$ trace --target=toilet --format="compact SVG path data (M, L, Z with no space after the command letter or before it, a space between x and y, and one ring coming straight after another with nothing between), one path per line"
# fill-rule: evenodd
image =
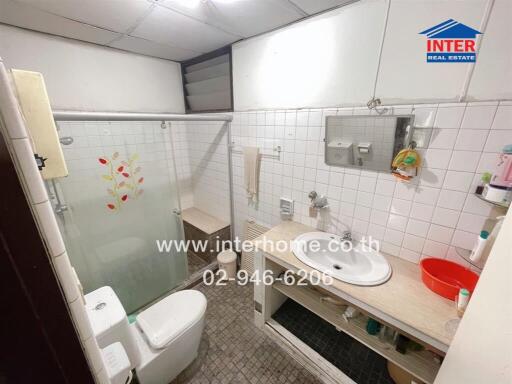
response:
M202 334L204 327L204 321L207 304L206 298L201 292L193 290L185 290L169 295L138 314L135 323L129 324L126 313L116 294L111 287L105 286L85 295L87 313L91 322L94 334L100 347L105 348L114 343L118 342L122 344L130 362L130 368L135 370L140 384L168 384L197 357Z

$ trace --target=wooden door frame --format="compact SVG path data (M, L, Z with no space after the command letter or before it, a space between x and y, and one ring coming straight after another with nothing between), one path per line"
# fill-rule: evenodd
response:
M61 383L78 384L95 383L59 283L55 274L43 240L40 235L30 207L8 150L4 137L0 134L0 285L0 338L3 343L0 353L0 368L8 383Z

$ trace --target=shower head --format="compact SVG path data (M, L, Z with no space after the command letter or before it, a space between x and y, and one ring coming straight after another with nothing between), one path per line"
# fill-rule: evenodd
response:
M68 145L72 144L74 140L73 137L67 136L65 137L61 137L59 140L62 145Z

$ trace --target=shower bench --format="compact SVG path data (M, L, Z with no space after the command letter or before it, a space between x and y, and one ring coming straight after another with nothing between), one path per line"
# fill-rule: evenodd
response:
M208 243L203 251L198 249L194 251L189 247L189 251L198 256L208 263L215 261L217 254L217 249L221 249L221 242L231 240L230 231L230 224L195 207L191 207L183 210L182 215L186 240L191 241L199 241Z

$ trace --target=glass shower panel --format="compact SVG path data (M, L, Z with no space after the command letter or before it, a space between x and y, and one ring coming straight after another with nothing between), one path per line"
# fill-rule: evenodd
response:
M180 205L169 129L163 128L159 122L59 122L59 133L70 176L50 182L49 188L53 198L55 211L71 261L76 270L86 293L108 284L114 289L128 313L132 312L171 290L188 278L186 252L174 249L160 251L157 241L179 241L184 239L182 221L179 215Z

